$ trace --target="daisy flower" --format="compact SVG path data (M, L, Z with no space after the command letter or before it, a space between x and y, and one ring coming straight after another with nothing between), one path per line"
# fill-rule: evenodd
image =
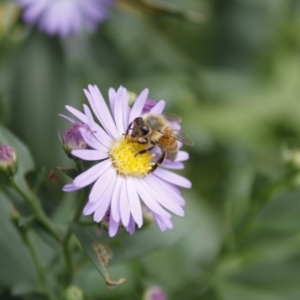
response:
M32 26L34 25L38 25L39 29L51 35L57 35L64 37L74 34L81 33L84 29L90 32L92 32L96 30L98 23L104 20L108 17L111 7L114 3L114 0L18 0L18 4L24 9L23 16L25 22Z
M77 120L61 115L74 123L78 120L88 126L81 126L79 130L89 149L78 149L71 152L73 156L86 161L95 161L96 164L76 177L73 182L65 185L62 189L67 192L78 190L87 186L93 184L86 204L83 211L84 216L92 214L95 222L100 222L108 218L108 230L111 237L117 233L119 227L123 226L132 235L135 231L135 224L140 228L143 224L142 206L145 205L162 231L173 227L171 212L180 216L184 215L183 208L185 201L180 192L179 187L190 188L191 184L189 180L167 169L180 169L184 167L182 161L188 159L188 153L179 150L177 159L173 161L165 160L162 165L153 172L149 173L159 153L159 149L141 154L136 154L145 149L147 145L132 141L130 137L124 134L129 125L133 120L141 115L148 96L148 89L142 90L131 108L128 104L127 90L121 86L116 92L112 87L109 91L109 108L97 86L88 85L88 89L84 91L93 112L101 126L95 122L92 112L87 105L83 105L84 113L70 106L66 106L67 110L75 116ZM161 114L166 104L162 99L151 108L150 113Z

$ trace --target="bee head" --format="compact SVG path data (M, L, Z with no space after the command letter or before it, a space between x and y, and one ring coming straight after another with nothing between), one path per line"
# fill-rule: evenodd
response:
M144 118L138 117L133 122L132 136L135 137L144 137L148 135L149 133L149 128L145 123L143 119Z

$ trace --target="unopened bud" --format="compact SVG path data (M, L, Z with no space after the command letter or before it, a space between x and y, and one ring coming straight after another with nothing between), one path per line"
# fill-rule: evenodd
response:
M84 296L83 292L78 286L72 285L67 288L64 293L64 300L84 300Z
M0 145L0 181L8 182L12 179L17 170L17 156L15 150L11 147L7 145L1 144Z
M137 99L137 95L135 93L128 91L127 92L127 98L129 106L132 106L136 100Z
M142 299L145 300L167 300L167 297L165 293L161 288L157 286L153 286L153 287L148 288L145 293Z
M84 149L87 147L86 142L85 142L79 129L83 127L87 127L87 125L85 124L76 122L69 128L65 131L64 136L63 138L60 137L61 140L63 145L63 148L65 152L70 158L74 158L71 154L72 149L73 150L80 149Z

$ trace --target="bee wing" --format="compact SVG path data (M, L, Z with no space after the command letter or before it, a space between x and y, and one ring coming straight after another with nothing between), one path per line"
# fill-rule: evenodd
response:
M182 130L178 130L180 131L174 131L173 135L174 135L175 138L184 144L191 146L194 146L194 143L190 136L185 132Z
M166 136L173 137L184 144L191 146L194 146L194 142L193 141L187 133L182 130L172 130L174 131L170 134L169 132L165 132L161 131L160 132Z
M179 123L181 122L181 118L177 115L172 113L164 113L162 114L165 119L170 122L174 122Z

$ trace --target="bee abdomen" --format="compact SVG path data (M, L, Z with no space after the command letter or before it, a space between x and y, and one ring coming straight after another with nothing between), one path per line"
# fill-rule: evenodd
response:
M174 138L173 142L168 145L167 150L167 159L174 161L177 157L178 149L178 144L176 140Z
M174 152L167 152L166 158L172 161L174 161L177 157L177 153L178 155L177 150Z

